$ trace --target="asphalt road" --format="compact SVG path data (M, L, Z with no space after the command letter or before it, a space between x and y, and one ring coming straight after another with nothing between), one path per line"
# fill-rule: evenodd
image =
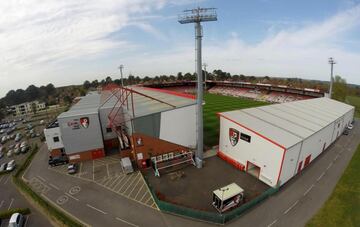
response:
M46 217L41 214L31 205L28 202L17 190L13 184L11 180L11 176L12 175L9 174L0 176L0 191L1 189L0 198L0 212L14 208L30 208L31 214L26 217L26 226L40 227L45 226L52 226L49 222ZM9 220L4 220L0 226L7 226L7 221Z
M210 224L163 213L157 210L128 199L90 181L69 176L47 169L47 147L43 146L36 156L28 170L24 176L43 197L51 201L57 206L80 219L84 222L93 226L200 226L209 226ZM355 151L360 139L360 122L357 121L354 128L348 136L341 136L338 141L312 163L299 175L283 186L279 192L246 213L241 217L227 224L231 226L303 226L318 210L327 199L331 193Z

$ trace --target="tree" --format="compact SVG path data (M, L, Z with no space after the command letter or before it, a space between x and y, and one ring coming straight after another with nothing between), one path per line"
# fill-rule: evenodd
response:
M346 80L342 78L338 75L336 75L334 79L333 87L333 91L332 98L336 100L344 102L346 98L347 94L347 87Z
M91 87L91 83L87 80L83 83L83 88L87 90Z
M69 105L72 103L72 98L68 95L67 94L64 98L64 102Z
M177 76L177 80L180 81L184 80L184 78L182 74L182 72L178 72Z

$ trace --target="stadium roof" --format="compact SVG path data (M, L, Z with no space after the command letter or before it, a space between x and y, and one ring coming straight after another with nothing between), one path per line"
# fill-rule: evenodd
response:
M155 89L142 87L137 87L135 86L130 88L139 93L133 93L134 103L134 107L135 117L139 117L148 115L173 109L195 104L196 102L191 96L178 93L174 92L163 91L159 89ZM91 92L85 96L81 97L80 101L72 106L68 111L61 114L57 118L61 118L74 116L87 114L98 113L98 109L111 109L117 104L119 107L118 98L114 96L111 97L111 91L103 91L103 96L97 92ZM129 109L132 105L131 100L129 97Z
M219 115L229 119L242 125L266 137L280 145L286 148L289 148L322 129L340 117L354 108L354 107L341 102L326 98L314 98L316 99L311 99L271 105L253 108L238 110L227 112L219 113Z

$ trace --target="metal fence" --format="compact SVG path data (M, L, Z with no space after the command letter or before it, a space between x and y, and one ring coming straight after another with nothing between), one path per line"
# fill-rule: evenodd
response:
M157 205L161 211L181 216L197 219L204 221L209 222L220 224L224 224L229 221L240 216L247 210L253 207L265 199L277 192L280 188L271 188L252 200L232 210L222 214L203 211L182 206L164 201L159 199L151 186L145 176L143 176L148 186Z

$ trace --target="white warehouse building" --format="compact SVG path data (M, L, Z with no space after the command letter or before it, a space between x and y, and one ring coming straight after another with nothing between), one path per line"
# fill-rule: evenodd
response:
M281 186L302 170L332 144L342 133L348 124L353 121L355 107L327 98L312 99L239 110L227 112L219 113L220 121L220 138L218 155L239 169L247 172L272 187Z

